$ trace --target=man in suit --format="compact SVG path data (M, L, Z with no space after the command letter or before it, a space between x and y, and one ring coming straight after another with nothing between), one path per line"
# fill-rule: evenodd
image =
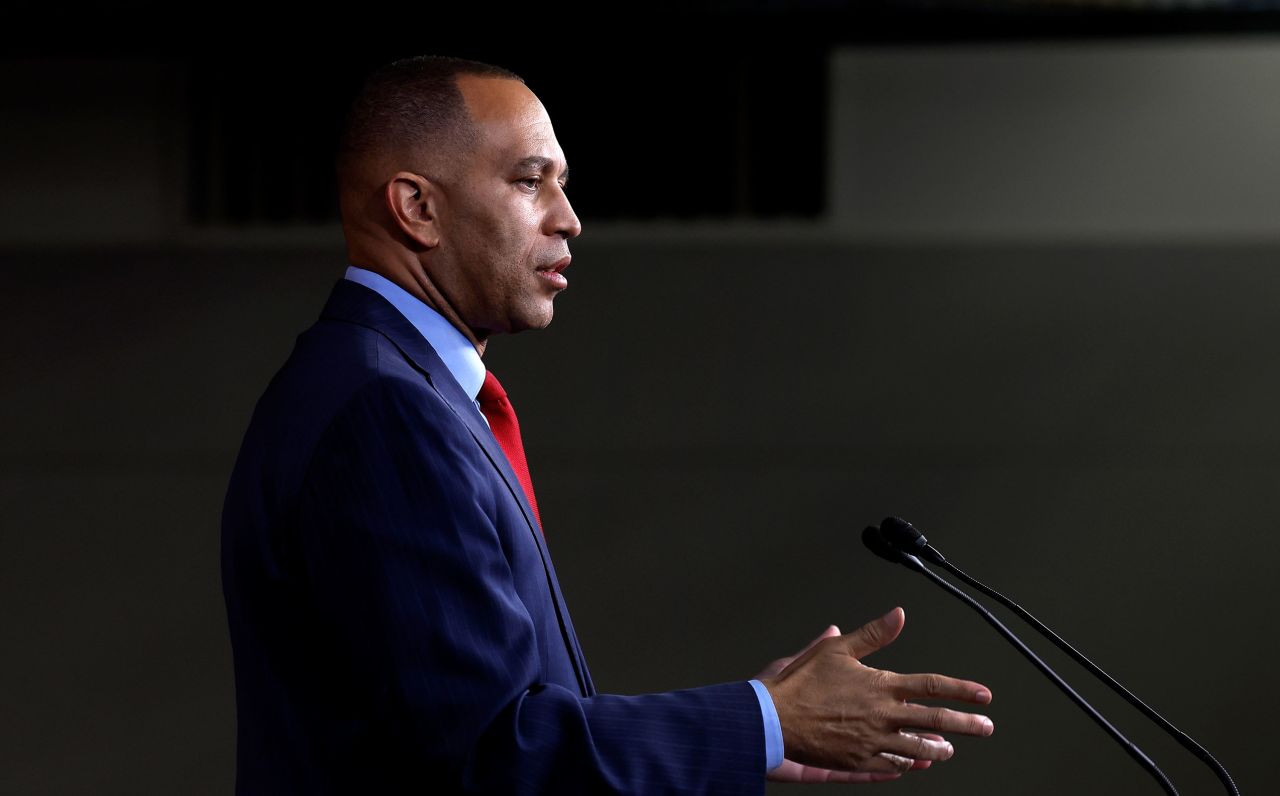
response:
M223 513L223 580L235 660L238 717L237 790L241 793L760 793L766 778L857 782L889 779L953 754L942 736L903 728L986 735L992 726L983 716L910 703L923 696L984 704L991 694L979 684L936 675L899 675L864 667L858 659L893 640L905 621L899 609L845 636L833 627L795 658L776 661L757 679L659 694L621 696L596 693L557 582L510 404L481 359L491 335L544 327L552 320L554 297L567 286L570 241L582 230L564 192L568 168L544 108L519 77L495 66L426 56L392 63L369 77L349 112L337 162L349 269L256 406L228 490Z

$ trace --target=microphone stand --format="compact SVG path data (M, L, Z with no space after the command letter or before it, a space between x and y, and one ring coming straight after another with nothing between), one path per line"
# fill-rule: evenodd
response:
M965 583L1003 604L1055 645L1164 730L1186 749L1210 767L1229 793L1235 796L1240 796L1240 792L1227 771L1206 749L1151 708L1103 670L1016 603L968 575L944 559L942 566Z
M1240 796L1238 788L1225 768L1205 748L1158 713L1030 613L1012 600L969 575L950 562L911 524L899 518L887 518L882 527L887 524L892 528L887 534L882 530L880 535L886 544L905 555L917 555L943 567L960 580L1004 605L1057 647L1123 698L1177 741L1185 749L1209 766L1229 794Z
M977 612L1024 656L1119 744L1137 762L1157 781L1168 796L1178 796L1178 792L1168 778L1138 746L1128 739L1042 660L988 610L973 598L929 569L915 556L893 548L880 535L880 530L870 526L863 532L863 540L877 555L905 566L924 575Z

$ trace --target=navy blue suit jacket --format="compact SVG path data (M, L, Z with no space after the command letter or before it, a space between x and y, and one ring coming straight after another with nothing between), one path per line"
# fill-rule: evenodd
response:
M223 510L223 584L234 654L238 717L237 793L762 793L766 778L760 702L747 681L637 697L596 694L544 541L518 481L483 418L421 334L378 293L348 280L338 280L318 322L298 337L294 350L257 404L232 475Z

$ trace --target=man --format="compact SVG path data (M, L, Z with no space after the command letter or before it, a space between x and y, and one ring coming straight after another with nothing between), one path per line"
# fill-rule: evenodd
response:
M778 660L756 680L639 696L598 695L587 669L545 543L513 412L480 358L492 335L548 326L580 224L565 194L568 167L544 108L519 77L497 67L449 58L415 58L390 64L372 75L351 107L337 163L349 267L314 326L304 333L256 407L228 490L223 517L223 578L235 659L238 712L238 793L597 793L760 793L766 778L860 782L888 779L953 754L943 737L902 728L984 735L992 729L985 717L909 703L919 696L985 703L991 696L980 684L934 675L899 675L867 668L857 660L894 639L905 621L900 609L845 636L833 627L796 658Z

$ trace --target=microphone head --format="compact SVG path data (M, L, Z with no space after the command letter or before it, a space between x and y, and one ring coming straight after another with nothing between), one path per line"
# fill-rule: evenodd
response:
M917 554L927 546L927 538L906 520L898 517L887 517L881 524L880 528L883 539L898 550L910 554Z
M883 542L909 557L919 557L936 564L946 566L946 558L929 544L927 538L917 529L908 522L898 517L888 517L880 524L881 535Z
M880 530L874 526L868 526L862 533L862 540L865 546L878 556L892 563L900 564L917 571L923 569L921 562L914 556L906 553L896 548L883 538Z
M862 540L865 546L878 556L892 563L899 564L903 563L903 554L892 546L883 538L880 530L874 526L867 526L862 533Z

